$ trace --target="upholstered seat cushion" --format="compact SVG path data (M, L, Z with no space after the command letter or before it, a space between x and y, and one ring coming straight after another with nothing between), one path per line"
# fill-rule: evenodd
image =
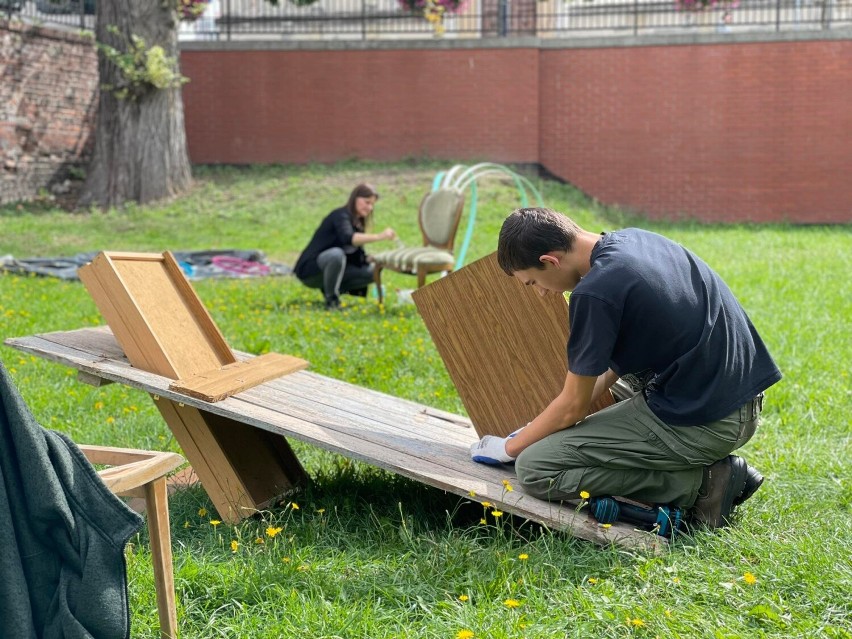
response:
M445 266L449 269L453 268L455 258L452 253L431 247L412 247L408 248L400 248L386 251L373 255L374 262L383 267L395 270L415 273L420 266L435 267Z

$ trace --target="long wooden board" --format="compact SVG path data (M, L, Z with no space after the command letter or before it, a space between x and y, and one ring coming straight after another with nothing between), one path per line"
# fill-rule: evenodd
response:
M157 396L157 402L184 403L187 408L201 409L231 424L240 423L246 428L291 437L473 500L490 502L497 508L599 544L658 550L668 546L662 538L619 523L607 529L600 526L573 503L562 504L543 501L525 494L520 488L508 492L503 482L517 483L511 466L492 467L470 462L468 446L478 438L473 429L458 425L440 410L435 415L428 406L304 371L278 378L212 404L171 391L170 379L131 367L107 328L97 328L8 339L6 345L77 369L89 375L121 383ZM235 352L240 360L248 356Z

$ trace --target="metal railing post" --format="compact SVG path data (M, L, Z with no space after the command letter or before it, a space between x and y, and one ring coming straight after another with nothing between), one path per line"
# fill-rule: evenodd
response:
M776 32L780 32L781 14L781 0L776 0Z
M634 27L633 31L634 35L638 35L639 25L639 9L638 0L634 0Z
M231 0L226 0L226 13L227 17L226 24L226 41L231 41L231 27L232 19L231 4Z
M508 12L509 14L508 7L509 0L498 0L498 21L497 32L499 37L506 37L508 33Z

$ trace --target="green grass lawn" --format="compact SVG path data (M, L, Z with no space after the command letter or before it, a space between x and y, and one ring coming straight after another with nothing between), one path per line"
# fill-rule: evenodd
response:
M696 252L721 273L747 309L786 377L769 391L761 429L741 453L768 478L761 490L741 508L736 527L697 535L656 556L598 547L517 519L503 518L481 525L482 506L298 442L293 444L314 482L279 508L235 526L210 524L216 515L202 489L181 490L171 501L179 621L183 637L478 638L627 637L852 637L852 516L850 349L852 227L730 226L647 222L594 204L566 185L536 180L546 202L595 232L633 224L668 235ZM436 172L450 165L429 163L369 164L352 162L329 166L197 169L193 192L168 203L109 212L66 213L47 204L0 207L0 255L52 257L101 250L261 249L271 260L291 265L323 215L343 203L354 184L366 179L380 190L376 227L393 226L409 246L419 242L415 210ZM198 281L193 284L232 347L245 351L290 353L311 361L312 371L458 413L464 409L414 306L399 302L394 291L414 287L414 277L387 273L388 303L381 309L374 298L346 298L344 313L325 313L320 295L289 277ZM0 356L39 422L84 443L179 450L147 395L115 384L97 389L77 383L74 372L2 346ZM81 283L0 273L0 338L102 324L99 313ZM147 536L142 532L127 551L134 638L159 636ZM502 219L519 203L513 184L491 178L480 185L478 217L467 261L492 253Z

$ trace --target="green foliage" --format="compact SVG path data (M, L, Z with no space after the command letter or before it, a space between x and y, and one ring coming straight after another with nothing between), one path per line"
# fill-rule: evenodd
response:
M211 524L216 514L202 489L181 490L170 499L181 636L197 638L242 637L456 638L468 629L476 637L550 639L554 637L852 638L852 566L848 560L852 537L850 333L851 302L843 286L852 268L850 227L710 226L693 223L654 223L633 218L630 222L668 235L698 253L721 273L745 306L786 376L769 393L761 430L742 453L768 477L764 487L742 507L735 527L681 542L660 557L596 547L527 522L490 516L482 506L299 442L292 443L313 481L309 487L254 519L232 526ZM70 214L40 205L0 206L0 253L22 257L71 255L96 250L156 251L225 248L264 250L272 260L292 264L322 216L343 203L354 183L368 180L380 190L376 225L394 227L408 246L419 242L415 208L437 172L451 163L349 164L197 169L193 192L164 204ZM388 303L381 309L374 298L346 298L343 313L325 313L319 295L289 277L194 282L194 286L233 348L254 352L275 351L305 357L316 372L459 413L464 409L415 308L402 302L395 291L414 287L414 278L388 273ZM2 346L0 355L40 423L87 443L178 450L172 436L147 395L116 384L96 389L78 383L72 371ZM103 323L81 283L0 274L0 316L4 338ZM157 620L147 535L135 537L128 559L134 637L157 638ZM471 260L493 252L500 223L519 200L512 184L497 178L479 186L479 215L469 254ZM596 206L567 185L537 181L547 204L572 215L584 227L597 231L620 227L623 214Z
M96 48L120 70L121 79L118 83L110 85L104 84L102 88L110 92L120 100L136 100L153 89L159 90L178 87L189 80L180 74L176 57L168 56L163 48L157 44L147 48L146 40L132 33L127 40L115 25L110 25L106 30L125 40L126 50L122 51L106 43L96 41Z

